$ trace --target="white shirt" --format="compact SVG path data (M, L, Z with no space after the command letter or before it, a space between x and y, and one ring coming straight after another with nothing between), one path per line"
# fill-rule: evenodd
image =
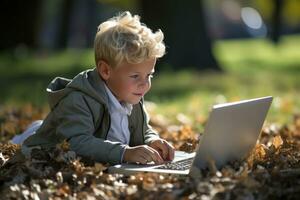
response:
M108 134L107 139L111 141L118 142L128 145L129 143L130 138L130 134L128 126L128 116L130 116L132 109L132 105L127 103L121 104L112 93L109 88L105 85L105 88L109 98L108 99L109 102L108 109L110 113L111 119L111 125Z

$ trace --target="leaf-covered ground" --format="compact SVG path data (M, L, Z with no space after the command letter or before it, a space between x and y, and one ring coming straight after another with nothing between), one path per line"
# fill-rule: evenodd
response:
M20 146L8 142L15 134L24 130L28 124L35 120L44 118L46 111L39 109L35 109L29 105L19 109L0 107L0 142L0 185L0 199L165 199L276 199L300 199L300 115L293 115L294 121L287 125L268 123L264 126L259 142L250 154L242 161L230 163L218 171L212 163L207 171L202 171L196 179L186 176L144 173L128 176L117 174L110 174L106 173L107 166L85 159L76 156L74 152L70 151L66 143L60 144L54 149L48 152L38 150L33 152L30 159L25 159L19 152ZM197 147L199 133L194 128L187 125L168 125L154 115L151 122L154 127L159 131L162 137L172 142L177 150L192 151Z

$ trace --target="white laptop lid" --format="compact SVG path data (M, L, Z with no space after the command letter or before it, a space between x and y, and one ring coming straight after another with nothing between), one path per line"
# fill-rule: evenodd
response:
M261 98L253 99L232 103L221 104L214 106L210 114L209 118L205 127L204 134L197 149L197 152L192 166L202 169L207 167L210 159L214 161L217 167L220 167L228 162L241 158L247 154L255 145L260 133L266 116L273 98L270 96Z
M126 164L121 164L109 167L108 170L109 173L120 173L130 175L139 172L150 172L176 174L181 174L185 175L193 173L195 169L202 169L208 167L208 159L213 159L217 167L220 167L230 161L239 159L246 155L255 145L259 135L269 108L272 101L272 97L264 97L262 98L254 99L230 103L215 105L211 112L205 128L204 134L197 148L196 152L192 153L187 153L176 151L174 162L185 159L195 157L191 166L190 170L178 170L158 169L159 165L148 165Z

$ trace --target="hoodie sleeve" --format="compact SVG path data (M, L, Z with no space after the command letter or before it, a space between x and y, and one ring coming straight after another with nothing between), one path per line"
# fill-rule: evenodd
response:
M58 104L59 114L59 124L56 130L56 134L60 137L62 137L68 141L70 145L71 150L75 151L78 155L90 157L91 158L98 162L114 164L117 164L121 162L123 152L126 146L118 142L112 142L108 140L101 139L94 136L95 129L95 125L92 113L86 102L82 93L72 92Z
M154 130L153 129L149 123L150 119L148 114L145 108L144 104L143 102L141 106L144 117L143 124L144 122L143 126L144 134L144 143L147 144L152 141L160 138L157 132Z

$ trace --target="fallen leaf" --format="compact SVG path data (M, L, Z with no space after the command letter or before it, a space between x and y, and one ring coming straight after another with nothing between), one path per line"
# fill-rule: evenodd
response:
M283 144L283 141L280 135L278 135L274 137L272 142L273 146L277 149Z

